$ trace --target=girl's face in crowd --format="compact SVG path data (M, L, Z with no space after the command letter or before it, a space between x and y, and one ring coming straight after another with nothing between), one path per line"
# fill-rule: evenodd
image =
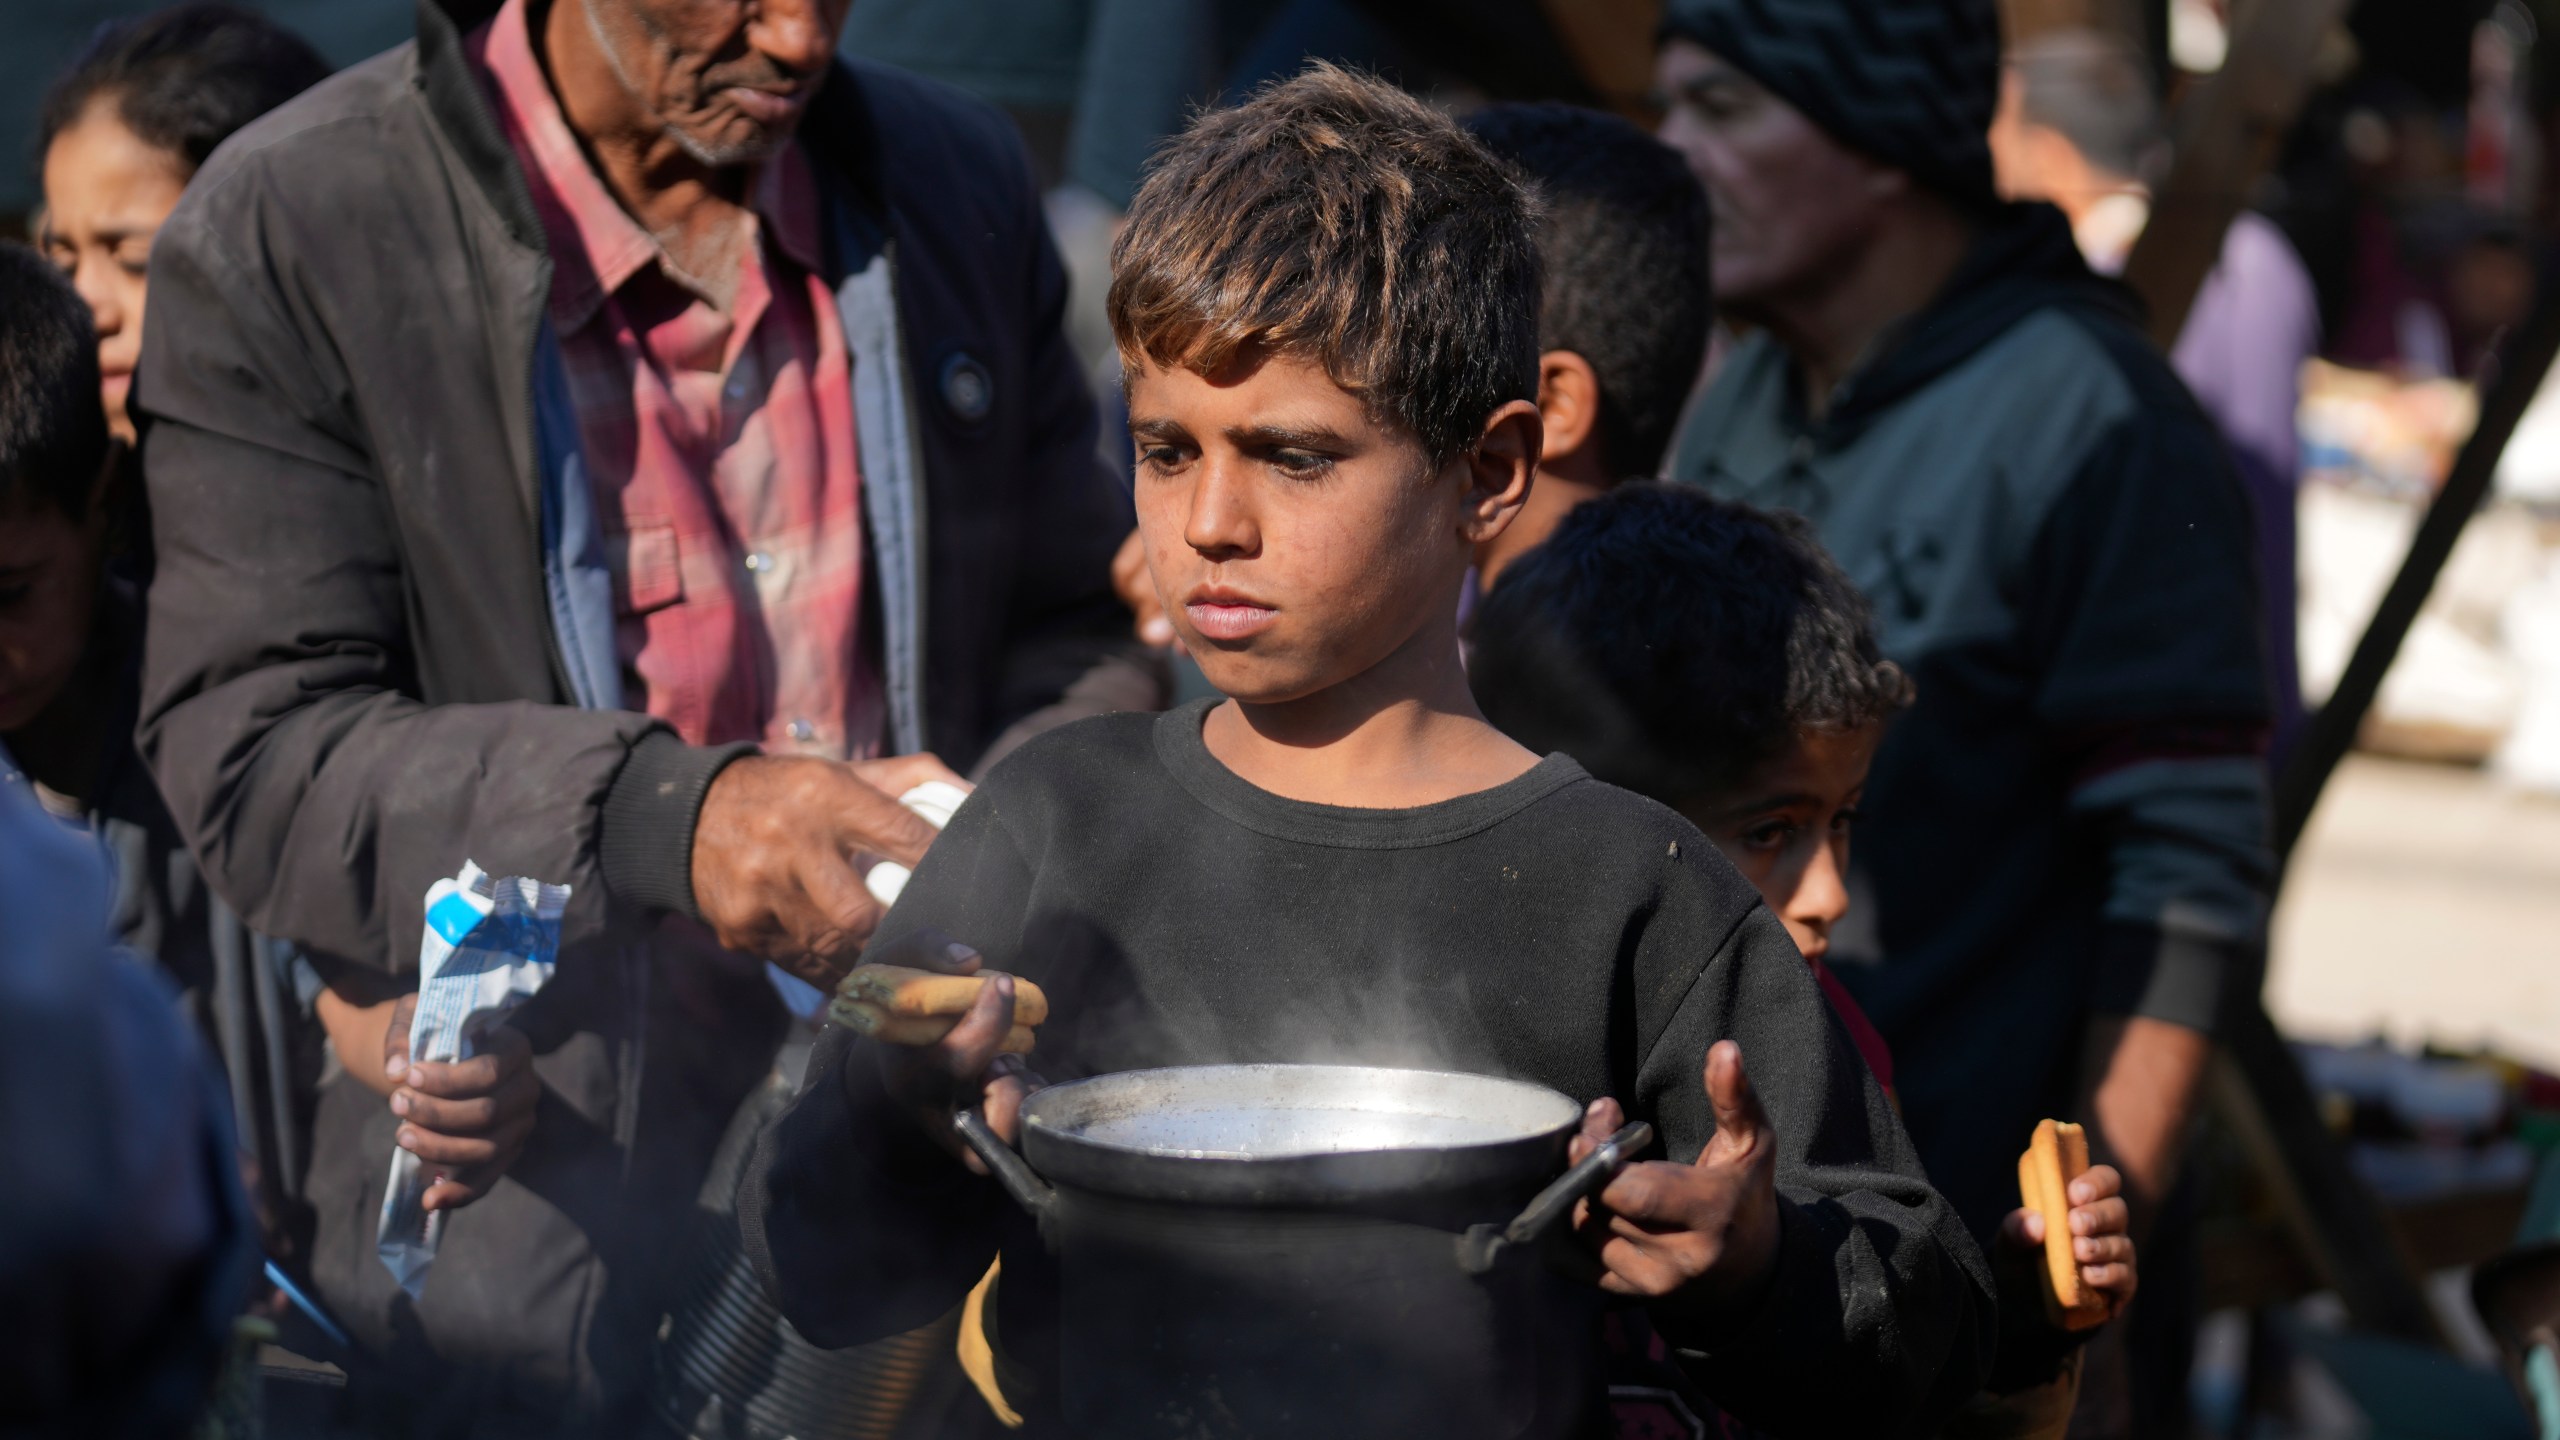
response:
M1879 723L1851 731L1814 731L1801 734L1792 750L1768 764L1731 794L1713 797L1681 807L1759 891L1809 961L1820 962L1829 952L1831 931L1849 908L1846 878L1851 829L1882 728Z
M1457 456L1435 474L1424 447L1306 361L1277 357L1248 360L1215 377L1145 364L1130 374L1127 393L1136 454L1135 509L1154 584L1180 639L1217 690L1249 704L1295 701L1351 679L1416 646L1454 646L1457 590L1476 543L1500 533L1520 499L1500 490L1509 473L1496 457ZM1486 452L1519 442L1536 451L1535 408L1520 400L1498 411Z
M117 118L112 96L101 96L48 146L43 169L44 213L41 248L68 273L91 309L98 335L104 401L110 427L118 438L131 444L135 433L125 405L140 347L149 254L155 234L177 203L188 177L179 158L143 142Z

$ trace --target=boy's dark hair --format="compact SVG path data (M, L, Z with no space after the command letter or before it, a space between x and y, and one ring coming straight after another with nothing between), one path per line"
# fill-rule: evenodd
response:
M0 504L20 504L22 495L52 505L74 521L84 518L92 488L104 469L109 444L93 320L88 308L59 268L25 245L0 241Z
M1911 699L1910 681L1879 652L1869 606L1798 517L1719 500L1687 487L1639 482L1577 507L1547 542L1508 567L1473 617L1469 680L1489 720L1533 751L1565 751L1602 779L1674 805L1733 790L1809 731L1850 730L1890 717Z
M1499 104L1474 113L1465 125L1493 151L1522 171L1543 204L1538 240L1543 280L1539 348L1575 352L1589 362L1600 384L1600 441L1612 474L1623 478L1656 474L1706 352L1712 318L1709 203L1703 187L1677 153L1619 116L1563 104Z
M1382 81L1320 62L1235 107L1203 113L1155 157L1115 248L1108 310L1125 371L1144 363L1210 374L1257 349L1312 362L1381 418L1411 430L1438 465L1474 446L1495 407L1536 395L1538 260L1533 236L1534 202L1514 172L1450 119Z
M254 12L218 4L183 4L143 16L102 24L82 53L48 91L39 117L37 158L98 99L111 100L121 121L142 141L179 159L189 177L230 134L329 75L328 63L300 37Z

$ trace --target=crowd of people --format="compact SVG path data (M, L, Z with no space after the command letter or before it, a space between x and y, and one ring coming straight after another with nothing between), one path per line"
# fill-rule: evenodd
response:
M0 1351L0 1424L56 1435L172 1435L198 1413L265 1260L342 1339L335 1434L431 1437L683 1434L665 1350L707 1208L720 1211L789 1343L849 1348L942 1327L904 1434L1072 1434L1058 1261L950 1126L972 1108L1005 1140L1039 1086L1144 1066L1361 1058L1534 1079L1586 1106L1575 1159L1638 1119L1660 1138L1575 1214L1590 1303L1559 1330L1579 1383L1524 1434L2121 1436L2139 1419L2119 1322L2093 1334L2048 1314L2047 1215L2021 1203L2018 1158L2042 1117L2085 1121L2099 1162L2068 1186L2068 1262L2108 1318L2139 1318L2136 1256L2174 1206L2219 1018L2256 983L2270 890L2268 747L2298 707L2264 596L2290 586L2290 443L2272 423L2311 325L2262 226L2243 225L2173 358L2114 281L2157 116L2136 66L2089 36L2005 55L1993 0L1670 0L1658 38L1659 129L1565 103L1493 103L1460 117L1322 59L1193 111L1112 196L1104 294L1077 293L1014 118L945 84L843 53L838 0L429 0L414 42L340 72L253 13L195 3L105 27L47 97L35 246L0 245L0 1049L5 1134L38 1183L0 1193L0 1291L45 1340ZM429 889L466 866L567 888L556 973L460 1060L410 1056ZM859 960L989 977L947 1035L909 1045L827 1021L826 995ZM432 1272L405 1286L377 1250L392 1154L416 1155L444 1230ZM900 800L929 781L974 792L940 830ZM1101 395L1075 317L1108 327Z

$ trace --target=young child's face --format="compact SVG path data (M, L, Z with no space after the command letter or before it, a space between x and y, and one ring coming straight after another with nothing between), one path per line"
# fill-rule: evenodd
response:
M85 520L73 521L51 502L18 487L0 500L0 734L17 731L44 711L61 692L77 668L91 628L104 550L105 527L102 503L91 503Z
M1136 454L1135 509L1154 584L1177 633L1216 689L1245 703L1285 703L1331 688L1416 645L1454 646L1455 606L1474 544L1498 534L1518 507L1518 494L1488 496L1483 478L1497 468L1462 455L1435 473L1419 440L1371 416L1368 407L1311 363L1274 356L1247 361L1211 379L1185 369L1144 365L1130 375L1127 394ZM1535 454L1534 408L1515 402L1531 419L1524 433L1529 457Z
M1848 909L1846 874L1852 822L1883 727L1879 724L1852 731L1803 731L1791 750L1769 763L1733 792L1704 798L1683 806L1683 812L1711 838L1778 914L1807 960L1820 962L1829 950L1831 930Z

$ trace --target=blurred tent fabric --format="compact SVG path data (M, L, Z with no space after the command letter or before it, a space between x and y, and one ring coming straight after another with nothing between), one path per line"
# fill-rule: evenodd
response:
M0 154L0 219L30 216L39 202L38 158L33 153L37 114L46 89L104 22L163 8L152 0L8 0L7 44L0 47ZM311 41L333 65L342 67L413 37L415 0L233 0L244 8L262 12Z
M1006 108L1024 128L1046 187L1071 180L1118 210L1128 205L1147 155L1200 104L1237 97L1318 57L1373 71L1425 94L1452 87L1497 100L1557 99L1589 104L1642 83L1648 73L1655 0L917 0L859 0L847 18L842 49L949 82ZM1596 86L1586 71L1607 71L1611 83Z

